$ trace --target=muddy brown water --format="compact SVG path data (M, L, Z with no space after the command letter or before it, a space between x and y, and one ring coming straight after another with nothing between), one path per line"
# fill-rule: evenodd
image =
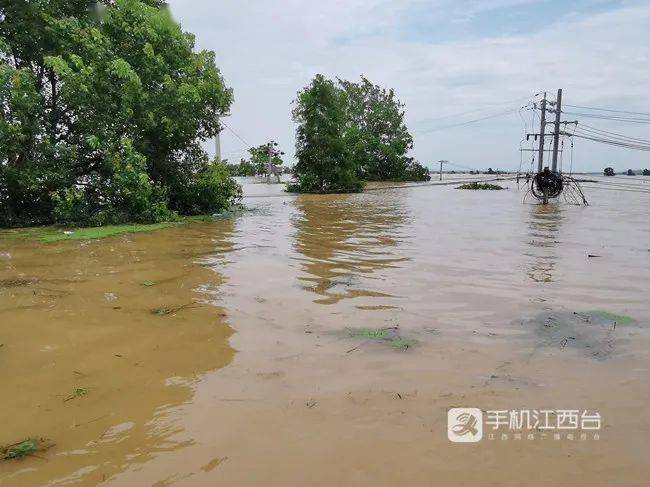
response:
M0 446L37 436L50 439L55 446L30 458L0 461L0 486L102 485L281 485L450 485L533 485L646 486L650 477L650 393L649 320L650 231L647 194L586 189L592 207L522 203L523 194L512 181L507 192L456 191L453 187L386 189L356 195L284 196L277 185L245 184L248 210L232 219L96 241L51 243L0 240ZM452 444L447 437L447 409L472 406L483 410L570 409L597 411L603 416L600 439L486 439L474 444ZM387 329L399 342L374 338L359 329Z

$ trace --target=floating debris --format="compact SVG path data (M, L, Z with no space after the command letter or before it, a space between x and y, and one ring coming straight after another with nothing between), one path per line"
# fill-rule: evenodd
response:
M38 281L33 278L11 278L9 279L0 280L0 287L11 288L21 287L25 287L36 283Z
M163 316L171 315L188 308L196 307L195 303L189 303L184 305L172 307L165 307L155 308L150 311L153 314Z
M154 281L148 280L147 280L141 283L142 286L147 287L152 287L157 285L158 283Z
M73 393L65 398L64 401L65 402L87 395L88 391L87 389L83 388L76 388Z

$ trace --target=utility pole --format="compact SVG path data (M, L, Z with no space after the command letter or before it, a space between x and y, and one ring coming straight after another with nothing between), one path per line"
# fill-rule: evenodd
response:
M215 138L215 159L217 163L220 163L222 159L221 158L221 148L220 131L216 133ZM217 119L217 123L220 127L220 122L218 116Z
M220 121L221 118L230 116L230 113L223 114L216 114L216 122L218 130L215 136L215 159L217 163L222 163L221 138L221 132L223 128L223 124Z
M267 184L270 184L271 180L272 163L273 151L273 142L268 143L268 153L267 174Z
M443 179L443 165L449 162L446 160L441 160L439 161L440 165L440 176L439 178L441 182Z
M541 104L541 125L539 137L539 144L538 167L538 173L542 172L544 168L543 164L544 154L545 135L546 119L547 98L547 94L548 93L544 92L544 97Z
M555 108L556 114L554 128L554 145L553 149L552 170L553 174L558 172L558 157L560 141L560 130L562 107L562 98L563 90L559 89L557 94L557 98Z

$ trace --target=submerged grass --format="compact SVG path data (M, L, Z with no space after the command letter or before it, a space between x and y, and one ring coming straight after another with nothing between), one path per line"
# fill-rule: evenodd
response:
M78 388L73 391L73 393L68 396L64 399L64 403L69 401L77 398L82 397L88 394L88 390L85 388Z
M36 456L35 454L46 450L52 446L48 441L42 438L29 438L20 442L2 447L0 447L0 457L4 460L11 460L23 458L29 456Z
M618 324L622 325L626 325L635 323L634 319L628 316L620 315L606 311L595 310L587 313L593 317L600 318L601 320L612 321Z
M192 223L212 221L217 218L221 218L229 216L235 213L229 212L229 213L213 217L209 216L183 217L176 221L165 222L153 224L135 224L113 225L98 227L68 228L54 226L19 229L0 230L0 239L26 240L46 242L47 243L69 240L93 240L128 234L156 231L180 225Z
M416 340L403 337L399 335L397 326L393 328L379 328L375 329L369 328L362 328L356 329L348 328L347 331L348 335L352 338L368 340L380 342L390 346L397 350L407 350L419 344Z

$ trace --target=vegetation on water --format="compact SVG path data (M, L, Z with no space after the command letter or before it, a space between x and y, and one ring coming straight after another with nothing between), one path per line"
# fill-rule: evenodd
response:
M406 338L400 335L397 327L392 327L390 328L380 328L376 329L368 328L351 328L347 329L348 335L352 338L376 341L389 345L393 348L400 350L406 350L417 345L417 340Z
M501 186L495 184L485 183L474 182L465 184L458 187L457 189L468 190L502 190L506 189Z
M406 155L413 146L413 140L404 123L404 106L396 97L394 91L381 88L363 77L359 83L342 80L334 81L318 75L298 94L293 112L293 117L298 126L296 136L296 156L298 161L293 171L298 183L287 186L287 190L294 192L357 192L363 189L364 181L421 181L430 179L428 170Z
M604 171L604 176L609 176L607 177L615 176L615 172L613 168L609 167L606 167Z
M197 222L212 221L216 217L202 216L195 216L193 217L182 217L171 221L152 224L137 224L109 225L101 227L59 227L55 226L15 229L11 229L0 231L0 239L23 240L30 240L46 242L47 243L68 240L93 240L134 233L150 232L164 229L179 225Z
M160 0L117 0L104 2L102 16L89 15L89 5L98 5L84 0L3 1L0 5L0 190L0 226L21 226L57 223L96 226L126 223L154 223L174 219L175 215L212 214L230 206L242 193L223 165L211 164L199 143L221 131L216 117L228 111L234 98L216 66L214 52L195 52L193 35L183 32Z
M20 442L2 447L0 447L0 455L3 460L11 460L23 458L29 456L35 456L36 453L44 451L48 449L52 446L48 441L42 438L29 438Z
M269 175L269 163L273 172L277 171L278 173L282 172L283 161L282 157L285 153L278 149L278 143L272 140L268 143L255 147L251 147L248 151L250 155L250 159L242 159L238 165L228 165L228 168L233 176L237 176L241 177L258 175L265 176Z
M0 233L0 238L28 240L32 240L46 242L56 242L66 240L89 240L98 239L132 233L149 232L171 227L180 222L162 222L155 224L112 225L101 227L86 227L69 230L53 227L32 228L24 230L5 231Z
M588 314L592 316L601 320L610 321L617 323L619 325L626 325L635 323L635 320L629 316L616 314L606 311L598 310L593 311L589 311Z
M257 171L255 166L248 160L242 158L239 164L226 164L227 167L231 175L235 177L249 177L257 175Z
M64 402L67 402L77 398L82 397L88 394L88 390L85 388L76 388L73 392L73 393L67 396L64 400Z

